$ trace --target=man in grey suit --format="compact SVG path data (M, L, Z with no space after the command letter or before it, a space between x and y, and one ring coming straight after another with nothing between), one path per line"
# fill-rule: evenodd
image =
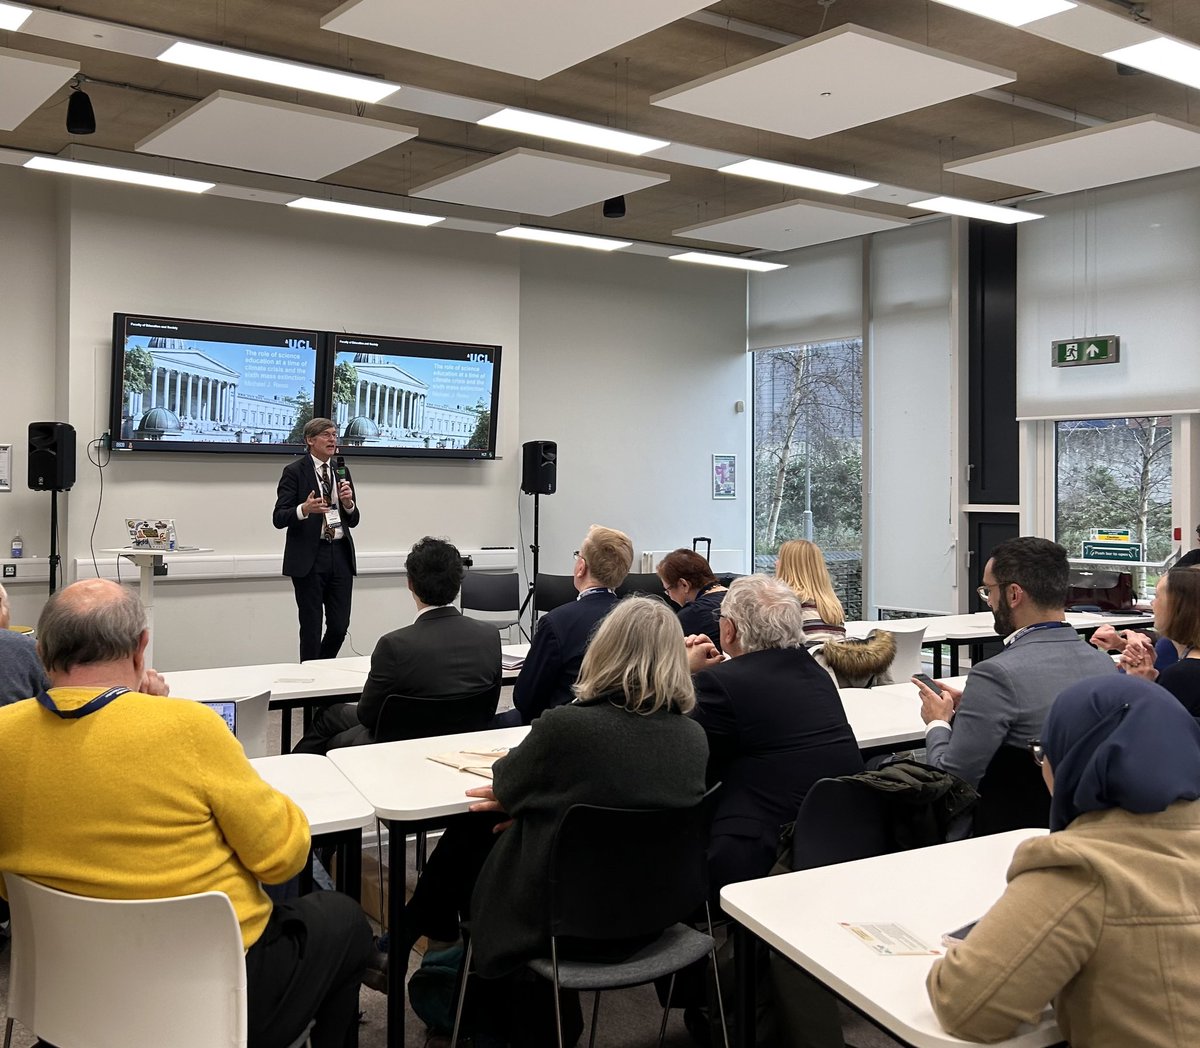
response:
M406 560L407 585L417 606L416 622L380 637L372 656L371 668L359 702L328 707L318 713L309 730L293 751L325 754L329 749L374 742L376 725L385 699L392 694L429 698L451 698L474 694L499 684L501 677L500 632L491 624L464 617L453 604L461 586L464 570L459 550L447 541L426 536L413 547Z
M973 666L962 691L939 684L940 694L920 684L923 720L926 724L927 763L959 776L986 794L986 776L998 755L1010 757L1015 767L1037 769L1025 751L1030 741L1040 736L1045 715L1056 696L1066 687L1086 677L1117 672L1113 660L1090 645L1063 619L1070 574L1065 548L1043 538L1024 536L998 544L985 567L980 592L994 614L996 633L1004 639L1004 651Z

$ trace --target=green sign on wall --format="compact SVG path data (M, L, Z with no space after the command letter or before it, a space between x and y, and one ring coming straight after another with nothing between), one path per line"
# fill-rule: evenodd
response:
M1083 541L1082 546L1082 559L1089 560L1100 560L1134 562L1140 562L1142 558L1142 544L1132 542L1097 542Z
M1120 339L1117 335L1067 340L1057 340L1052 343L1052 367L1065 367L1115 363L1119 361Z

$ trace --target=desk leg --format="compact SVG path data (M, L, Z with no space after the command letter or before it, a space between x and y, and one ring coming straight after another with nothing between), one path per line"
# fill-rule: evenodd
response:
M291 727L293 707L286 706L281 709L281 732L280 737L281 747L280 754L291 754L292 746L292 734Z
M942 674L942 644L940 642L932 644L932 664L933 672L932 676L936 679L940 678Z
M362 865L362 828L343 833L340 837L338 865L337 888L357 901L361 901Z
M405 879L407 826L404 822L387 820L389 837L388 876L388 923L389 937L388 960L387 1048L405 1048L405 980L408 963L408 954L402 955L401 942L404 938ZM397 849L397 855L391 854L392 849Z
M959 675L960 671L960 645L956 642L950 642L950 676L955 677Z
M735 1048L756 1048L756 987L757 983L756 960L758 945L757 937L740 923L734 921L735 981L734 1005L735 1011Z

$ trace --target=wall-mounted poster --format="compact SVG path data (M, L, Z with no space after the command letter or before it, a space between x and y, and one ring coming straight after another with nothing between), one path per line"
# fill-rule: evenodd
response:
M717 499L736 499L736 455L730 454L713 454L712 459L712 498Z

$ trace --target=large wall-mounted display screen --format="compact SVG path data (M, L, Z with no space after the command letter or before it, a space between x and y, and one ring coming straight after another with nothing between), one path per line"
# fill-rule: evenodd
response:
M303 426L317 402L322 335L318 331L217 323L125 314L114 315L111 433L113 450L277 452L295 453Z
M499 346L450 343L352 334L333 334L332 414L347 449L370 454L452 458L492 458L495 454L495 420L498 403L500 352Z
M113 315L113 375L110 422L113 451L275 453L295 453L302 449L304 425L315 416L333 418L346 453L371 456L458 459L495 458L501 346L234 324L130 314Z

